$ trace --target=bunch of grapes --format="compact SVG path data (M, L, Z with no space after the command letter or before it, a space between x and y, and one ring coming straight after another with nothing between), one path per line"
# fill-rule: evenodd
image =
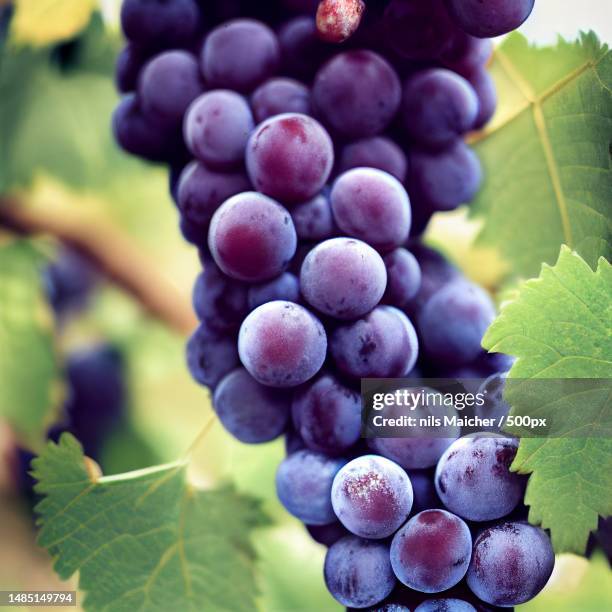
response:
M194 308L201 323L187 344L188 367L196 381L212 389L214 409L222 425L243 443L263 443L285 435L287 455L277 472L277 496L290 513L304 522L313 538L329 547L323 575L331 595L348 608L394 611L483 610L520 604L536 596L549 578L555 560L547 533L524 522L524 479L509 470L517 449L516 440L487 436L460 437L458 430L443 438L361 439L360 379L416 376L480 378L507 371L512 363L506 356L485 354L480 340L496 313L490 297L438 253L419 241L432 215L471 202L483 178L478 158L463 140L466 133L484 127L496 108L495 88L485 68L493 47L487 38L513 30L529 16L534 0L431 0L350 1L278 0L269 1L123 0L122 25L128 42L117 63L117 84L124 96L112 120L117 141L127 152L170 166L170 187L185 238L198 247L203 269L194 287Z

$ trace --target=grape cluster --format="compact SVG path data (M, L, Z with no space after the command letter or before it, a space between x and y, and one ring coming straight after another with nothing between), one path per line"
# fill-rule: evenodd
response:
M117 141L127 152L170 166L170 187L185 238L198 247L203 270L195 284L193 302L200 324L187 344L187 363L195 380L213 390L213 404L219 420L229 432L244 443L263 443L285 435L287 454L276 476L278 497L288 511L303 522L314 539L329 547L323 575L331 595L349 608L395 611L418 610L486 610L520 604L536 595L550 576L554 560L547 533L524 522L524 479L508 469L518 448L514 439L464 435L452 427L438 439L412 438L361 440L359 379L415 376L499 379L512 363L506 356L484 354L480 340L495 314L490 296L419 239L432 215L471 202L483 176L477 156L464 142L465 133L484 127L496 108L495 88L485 68L493 47L487 38L516 28L530 13L534 1L369 0L269 0L123 0L122 25L128 42L117 63L117 84L124 96L112 120Z

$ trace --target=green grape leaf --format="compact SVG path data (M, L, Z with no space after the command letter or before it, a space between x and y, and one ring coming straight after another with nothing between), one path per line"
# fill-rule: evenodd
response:
M42 442L44 433L59 408L63 388L55 342L53 318L41 288L41 269L45 259L28 240L8 240L0 245L0 416L8 421L22 441L27 445L35 448Z
M54 567L60 578L68 578L79 570L79 589L86 594L83 605L86 610L186 610L252 611L255 607L256 586L254 571L255 554L249 539L251 530L268 522L258 502L229 488L210 491L198 491L186 481L186 463L181 462L108 477L100 477L75 438L64 433L58 444L50 442L40 456L32 463L37 484L35 490L44 497L37 507L40 527L39 544L48 549L54 560Z
M118 98L111 78L112 64L117 51L117 44L104 29L100 18L97 14L82 35L70 42L54 48L33 49L9 44L0 50L0 91L0 160L0 194L13 188L29 186L36 173L46 173L73 187L92 190L105 189L109 177L134 170L135 165L128 163L114 142L110 125L112 112Z
M564 246L555 266L543 265L540 277L523 283L514 300L502 306L501 312L484 337L483 346L490 351L507 353L518 358L509 374L510 379L601 379L583 394L568 392L557 401L547 402L538 409L537 417L548 417L553 420L557 411L562 411L574 434L552 438L522 438L512 469L530 475L525 500L530 507L529 520L551 530L553 545L557 552L584 553L589 533L597 527L598 515L607 516L612 514L612 394L612 265L601 257L595 273L579 255ZM511 414L522 414L521 395L517 393L507 398L512 408ZM581 427L584 435L576 436L576 429Z
M471 207L471 214L485 219L478 240L481 244L496 247L515 273L528 278L536 275L542 262L553 264L562 243L577 251L593 268L600 256L611 259L612 245L612 172L611 156L612 136L612 54L591 32L572 43L560 40L555 47L538 48L530 45L521 34L513 34L496 50L491 68L499 92L500 108L490 127L474 138L476 149L482 161L485 177L483 188Z

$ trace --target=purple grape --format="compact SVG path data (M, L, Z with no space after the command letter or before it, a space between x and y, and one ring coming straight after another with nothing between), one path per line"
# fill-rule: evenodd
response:
M116 86L120 93L127 93L135 90L138 82L138 78L142 68L149 58L149 53L134 43L128 42L118 55L116 63L115 78Z
M445 507L463 518L473 521L487 521L501 518L512 512L522 499L525 488L525 477L510 471L510 467L518 449L517 439L484 436L486 437L465 437L456 441L447 449L438 462L435 478L437 492Z
M485 67L491 56L493 51L493 43L488 39L477 38L469 35L462 31L458 31L454 37L452 43L445 51L440 58L443 65L447 68L465 77L474 70Z
M201 324L192 335L187 343L186 352L188 367L193 378L199 383L212 389L216 386L223 377L239 365L239 361L236 338L231 335L223 335L211 329L206 324Z
M498 606L509 607L527 602L537 595L544 587L553 571L555 559L550 540L543 529L521 522L499 524L486 530L478 536L474 545L473 555L467 575L467 585L483 601Z
M328 134L317 121L305 115L294 113L289 113L272 117L261 124L252 135L247 146L246 162L249 175L255 187L260 191L284 203L290 204L306 201L320 192L329 177L333 164L333 144Z
M480 355L482 337L495 317L495 308L491 299L485 291L467 280L459 279L445 285L429 299L417 317L417 325L425 354L432 362L458 366L467 364Z
M268 26L261 22L249 19L236 19L222 24L209 33L205 41L201 55L202 70L207 84L212 87L232 89L244 93L250 92L276 72L280 61L280 48L275 34Z
M417 514L425 510L440 508L442 504L438 496L435 488L434 475L430 470L411 470L407 472L411 482L413 489L414 502L412 508L412 514Z
M288 211L274 200L256 192L245 192L234 196L224 202L213 215L209 232L209 247L215 261L224 273L235 279L252 282L261 282L275 277L282 273L295 253L297 241L295 229Z
M319 320L302 306L287 301L274 301L260 306L248 315L240 329L238 345L240 358L243 364L255 379L264 384L276 387L293 387L301 384L312 378L320 369L326 357L327 343L325 331Z
M299 16L288 21L281 27L278 33L283 65L281 70L287 75L304 81L309 82L323 63L328 59L333 52L335 46L324 43L319 37L314 17L306 16Z
M292 302L299 302L300 296L299 282L297 277L293 274L287 272L282 274L278 277L267 282L258 285L254 285L250 287L248 295L249 308L252 310L265 303L277 300L282 300Z
M363 242L348 238L333 238L317 245L306 256L302 265L300 276L300 282L302 293L306 301L321 312L339 319L354 319L372 310L381 299L386 287L386 272L382 258L375 250Z
M298 433L297 433L291 426L285 435L285 449L286 455L292 454L300 450L305 450L306 446Z
M352 138L359 138L378 135L389 125L398 110L401 99L401 86L397 74L384 58L374 52L366 50L354 50L337 55L324 65L318 72L315 79L312 92L314 109L334 131L345 137Z
M340 327L334 331L330 341L330 351L336 366L345 374L355 378L393 378L406 376L415 365L418 354L418 340L414 329L408 318L398 309L388 306L379 306L363 318L349 324Z
M55 313L59 317L78 311L86 307L90 296L99 278L96 269L90 260L77 251L71 248L63 247L58 253L55 259L44 269L42 278L46 296Z
M476 119L479 108L478 99L475 92L467 80L449 70L438 68L431 68L416 73L406 81L403 92L402 109L402 122L405 130L412 139L421 145L429 148L440 149L448 146L472 128Z
M250 189L250 183L245 173L241 171L227 172L220 172L207 167L203 162L193 161L185 167L180 176L177 189L177 201L182 217L199 226L207 227L214 213L223 202L232 196Z
M487 124L494 115L497 107L497 94L495 84L489 72L484 68L479 68L471 72L467 77L477 95L479 103L479 110L473 126L474 129L481 129Z
M320 194L312 199L292 207L291 214L296 230L297 235L300 240L323 240L331 237L336 231L331 208L328 197L324 194Z
M350 534L339 521L336 521L327 525L306 525L306 529L314 541L329 548L340 539Z
M415 610L415 612L477 612L477 610L469 603L463 600L452 598L445 598L443 599L435 599L426 601L420 604Z
M458 205L469 203L475 196L482 182L482 170L478 157L463 141L456 141L451 147L439 152L433 152L416 149L412 150L409 157L410 170L409 185L409 192L412 198L429 206L434 210L446 211L455 209Z
M460 428L456 425L441 425L437 427L427 426L423 427L417 426L407 429L399 426L392 432L395 436L371 438L368 442L370 447L376 452L390 459L406 469L422 469L434 466L445 451L460 435ZM419 420L434 417L440 418L455 416L456 412L453 406L447 406L441 402L430 402L418 399L422 397L440 397L438 392L430 388L424 387L413 387L399 390L413 395L413 405L409 408L403 403L386 404L384 413L384 417L400 419L406 416L413 416Z
M240 166L243 161L249 136L254 126L253 118L248 103L242 96L227 90L216 90L204 94L195 100L188 110L184 122L184 137L188 148L193 154L212 168L224 169Z
M105 344L98 344L72 352L67 359L66 370L67 383L70 392L64 408L67 422L67 428L81 443L86 454L91 457L97 457L107 436L120 425L126 409L127 393L124 377L122 356L115 347Z
M402 58L410 60L428 60L435 59L441 55L450 43L456 28L449 17L441 0L430 0L426 2L422 0L391 0L383 15L381 39L385 41L392 51Z
M207 244L207 238L208 224L200 225L184 217L180 216L179 219L179 227L181 234L186 241L200 249L204 249L208 250Z
M446 0L446 5L450 14L459 26L469 34L481 38L490 38L502 35L517 29L529 16L533 9L535 0L489 0L485 3L481 0Z
M374 168L357 168L348 171L340 176L335 182L331 192L330 199L332 210L336 223L343 232L364 241L380 250L388 250L399 246L405 242L409 235L411 219L410 200L402 184L392 175Z
M331 499L336 516L347 529L357 536L374 539L381 539L390 536L406 521L413 503L413 493L410 481L405 471L395 463L383 457L372 455L363 455L349 462L335 476L332 488Z
M382 299L383 302L399 308L404 308L409 301L416 296L420 288L422 279L421 270L417 260L410 252L403 248L398 248L384 256L383 260L387 271L387 287Z
M323 375L314 382L299 390L294 397L292 405L292 411L294 415L294 424L305 444L312 450L332 455L343 454L359 441L361 430L361 402L360 395L344 386L331 375Z
M143 114L135 94L129 94L124 97L116 108L113 115L112 124L114 135L117 142L126 152L153 161L164 161L170 157L175 141L174 137L170 134L167 126L161 125Z
M449 427L447 431L440 432L447 437L432 437L428 429L420 433L421 437L410 437L374 438L369 441L370 448L375 452L392 460L406 469L422 469L435 465L442 454L459 435L459 429Z
M401 582L410 588L425 593L437 593L450 588L459 582L466 573L471 559L472 540L469 528L463 520L447 511L438 509L424 510L412 518L392 539L390 556L394 573Z
M421 284L417 295L410 301L408 310L410 315L416 315L422 308L425 304L437 291L450 282L461 277L459 270L446 259L442 254L435 250L420 243L415 243L411 242L409 246L421 269Z
M198 278L194 286L193 295L193 304L195 312L199 319L215 330L222 332L236 330L248 312L247 286L242 283L233 280L224 275L212 261L208 261L203 272Z
M310 113L310 93L307 87L298 81L287 78L275 78L267 81L255 90L251 98L251 105L256 122L259 123L273 116L286 113L299 113L307 115Z
M200 12L196 0L124 0L121 10L121 24L126 37L130 40L145 47L166 48L188 44L194 37L200 25Z
M337 473L347 461L343 459L332 459L322 454L307 450L300 450L286 457L280 464L276 474L276 488L278 498L289 513L308 525L327 525L336 520L330 497L333 480Z
M144 113L167 124L180 126L185 112L189 106L203 91L203 86L196 58L188 52L179 50L164 52L156 56L145 65L140 75L138 86L138 93L142 108Z
M324 567L324 576L327 587L332 596L343 605L358 608L366 608L382 601L391 593L396 583L389 560L389 546L383 543L370 541L349 535L339 540L331 546L326 555Z
M278 437L285 431L290 416L290 397L286 392L264 386L255 381L244 368L239 368L226 375L219 383L215 390L213 401L215 412L226 430L243 443L256 444L270 441Z
M355 168L365 167L376 168L392 175L402 183L406 179L407 171L407 158L401 148L388 137L379 137L366 138L347 144L342 150L338 164L338 173L342 173Z

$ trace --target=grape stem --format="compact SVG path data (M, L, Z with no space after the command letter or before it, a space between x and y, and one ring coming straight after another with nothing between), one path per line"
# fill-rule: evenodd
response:
M173 283L153 266L147 256L135 247L132 240L106 219L92 213L71 211L69 216L51 207L30 206L17 197L4 197L0 198L0 225L22 235L50 235L79 252L113 283L130 295L151 315L181 334L190 334L197 325L188 297L183 295Z

